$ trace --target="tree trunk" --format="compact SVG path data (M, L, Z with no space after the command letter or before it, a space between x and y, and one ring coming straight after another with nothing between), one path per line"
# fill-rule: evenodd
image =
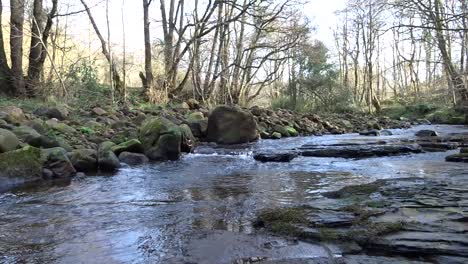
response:
M11 0L10 3L11 23L10 30L10 43L11 69L12 79L14 90L14 94L19 95L26 95L26 91L25 86L23 72L23 31L24 17L25 5L24 0Z

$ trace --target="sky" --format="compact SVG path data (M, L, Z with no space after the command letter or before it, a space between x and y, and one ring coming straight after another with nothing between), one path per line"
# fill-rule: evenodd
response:
M110 6L111 38L113 43L122 43L123 30L122 23L122 4L123 2L125 33L126 31L126 43L128 51L138 52L139 50L143 50L143 31L142 24L143 14L142 1L136 0L110 0ZM321 40L332 50L334 45L333 33L332 29L336 27L337 22L334 12L344 8L346 0L327 0L326 2L322 0L309 0L304 9L304 13L308 16L312 23L316 28L316 32L314 38ZM105 0L87 0L88 5L92 8L92 12L103 34L106 35L106 25ZM82 34L90 28L85 14L77 15L70 19L69 24L75 25L75 36L83 39L83 35L87 36L89 34ZM150 11L150 15L153 19L157 19L160 11L158 1L153 1ZM160 38L161 26L155 20L152 24L152 39ZM79 0L69 0L70 4L69 11L74 11L82 9ZM66 5L62 4L60 13L66 13Z

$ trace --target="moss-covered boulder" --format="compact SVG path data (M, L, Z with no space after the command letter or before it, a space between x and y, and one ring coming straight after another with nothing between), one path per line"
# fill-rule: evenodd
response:
M207 137L208 141L215 142L221 144L240 144L254 141L258 139L257 128L257 124L252 114L237 107L222 105L213 109L209 116L208 120Z
M72 152L69 156L70 160L77 171L82 172L93 172L97 171L98 166L97 155L97 151L92 149L80 149Z
M19 108L15 106L5 106L0 109L0 113L1 112L5 113L5 120L10 123L14 124L23 122L26 118L23 111Z
M181 145L182 137L180 129L176 124L163 117L157 117L146 121L140 128L139 133L139 138L145 149L145 154L152 160L176 160L180 157L181 151Z
M204 114L200 112L193 112L188 114L186 119L190 122L194 122L205 119Z
M67 156L67 152L64 148L58 147L43 149L41 151L41 160L43 163L43 167L51 171L52 173L52 178L64 179L68 179L76 174L76 170Z
M10 131L5 129L1 129L0 127L0 153L11 151L16 149L19 145L19 141L16 135Z
M119 153L126 152L139 153L143 153L144 151L144 149L142 143L137 139L132 139L128 141L127 141L112 147L111 149L117 156L121 154Z
M27 146L21 149L7 152L0 154L0 191L4 191L21 184L34 182L42 179L42 171L41 152L39 149L29 146Z

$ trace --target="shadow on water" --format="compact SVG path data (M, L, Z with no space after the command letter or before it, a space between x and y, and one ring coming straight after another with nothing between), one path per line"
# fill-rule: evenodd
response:
M289 149L308 144L335 144L345 142L369 142L375 139L354 135L347 135L297 138L290 138L278 141L267 140L252 144L227 148L221 148L208 145L199 147L195 154L186 155L180 161L157 164L134 168L123 168L117 175L110 177L97 176L78 178L66 183L19 189L0 195L0 263L230 263L234 260L247 257L292 258L327 257L328 253L322 246L302 243L256 234L252 228L252 223L258 210L285 205L313 204L321 199L321 193L353 184L370 182L376 179L406 176L427 177L453 176L467 173L465 164L446 164L443 159L448 153L428 153L405 156L351 160L328 158L298 158L289 163L258 163L252 159L252 151L284 148ZM378 137L379 140L394 140L413 137L415 131L422 127L409 130L394 130L394 136ZM437 128L443 133L466 131L463 127L443 126Z

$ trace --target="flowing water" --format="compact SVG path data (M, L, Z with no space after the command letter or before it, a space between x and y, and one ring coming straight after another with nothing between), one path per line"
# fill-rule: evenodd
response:
M322 192L338 189L346 185L369 182L377 179L413 176L420 177L448 177L467 173L467 164L446 163L443 158L456 150L443 153L426 153L403 156L351 160L332 158L320 158L300 157L289 163L258 163L252 157L252 152L295 148L305 144L362 143L379 140L413 139L415 131L428 128L437 130L443 134L468 132L467 127L455 126L421 126L406 130L393 130L394 136L364 137L355 134L315 137L289 138L275 141L265 140L253 144L226 148L205 145L198 148L195 153L184 156L180 161L155 164L134 168L125 167L113 176L94 176L75 178L68 184L15 190L0 195L0 263L229 263L251 257L285 259L327 257L331 253L323 245L291 241L256 233L251 226L256 214L260 209L288 205L320 203Z

